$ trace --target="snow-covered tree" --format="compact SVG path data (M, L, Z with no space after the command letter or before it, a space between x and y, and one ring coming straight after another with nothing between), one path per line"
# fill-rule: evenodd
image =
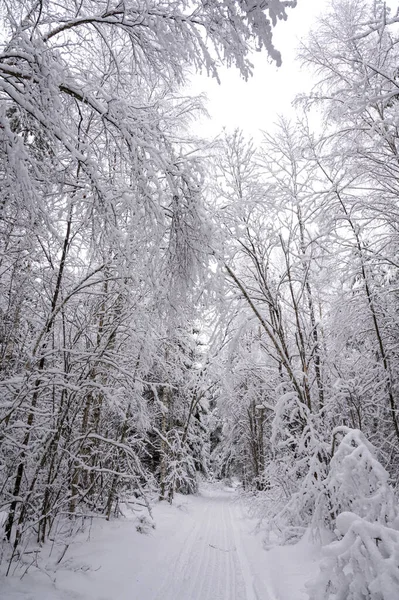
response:
M197 315L194 308L208 259L209 242L202 203L203 168L199 144L186 134L187 123L201 106L197 99L184 97L179 88L191 66L218 78L218 64L235 64L245 78L252 72L249 56L252 47L264 48L277 63L281 57L272 44L272 28L294 2L255 3L102 1L12 2L5 4L0 59L1 284L1 432L1 509L8 513L4 531L16 548L31 524L40 542L46 538L57 514L104 511L108 518L125 490L144 495L156 470L146 463L152 412L150 397L161 397L163 391L181 387L182 354L178 332L190 324L183 316L190 312L192 324ZM188 464L196 460L193 421L200 404L191 402L197 386L185 383L175 399L188 409L176 409L170 431L174 462L185 446ZM163 348L163 335L175 340L168 352Z

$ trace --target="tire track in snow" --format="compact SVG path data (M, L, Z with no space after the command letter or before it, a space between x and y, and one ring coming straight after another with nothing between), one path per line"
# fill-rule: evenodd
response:
M234 561L234 557L236 550L235 546L233 546L233 541L231 531L231 524L228 518L228 512L225 506L223 506L224 547L227 548L231 547L230 551L224 553L225 561L225 570L226 574L225 589L225 598L232 598L232 600L237 600L237 585L236 570Z
M232 530L237 552L237 556L241 569L244 581L246 595L245 600L260 600L256 592L254 584L254 579L251 572L250 567L241 542L241 536L237 526L236 515L232 515L231 507L229 505L230 518L232 525ZM269 598L262 598L262 600L269 600ZM234 513L238 513L236 509Z
M238 528L237 517L237 509L233 512L236 514L232 514L231 503L228 508L230 516L231 527L237 553L236 555L244 581L245 589L245 600L260 600L254 586L254 579L250 568L249 563L244 551L241 540L241 534ZM269 600L269 598L262 597L262 600Z
M280 600L274 589L270 576L265 576L268 570L267 561L262 569L262 577L252 571L249 561L242 542L242 537L240 531L239 524L243 519L243 512L242 505L236 504L230 510L234 512L232 519L234 534L237 541L237 554L240 561L245 578L247 589L247 600Z
M189 595L180 597L190 600L247 600L240 570L240 566L234 558L236 551L232 530L230 513L228 507L231 498L221 497L203 499L210 504L211 509L208 515L208 521L203 530L203 537L201 547L198 547L197 568L192 583ZM236 585L239 577L241 585Z
M180 550L177 555L168 555L166 558L171 567L154 600L175 600L186 597L179 595L179 589L184 581L190 577L190 559L200 538L202 525L202 519L197 519L194 525L190 530L188 534L180 542ZM156 564L154 566L156 571Z
M207 498L207 502L211 508L209 512L207 524L204 532L201 549L201 557L195 579L193 581L192 595L189 600L221 600L218 589L222 575L220 572L218 552L219 534L220 529L219 506L218 502Z

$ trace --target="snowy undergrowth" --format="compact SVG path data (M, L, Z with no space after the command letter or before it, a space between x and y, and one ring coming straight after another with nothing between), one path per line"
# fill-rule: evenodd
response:
M258 555L260 547L270 575L275 595L269 597L284 600L308 600L307 581L316 577L319 570L321 551L321 545L320 541L315 540L310 529L305 527L277 529L275 522L272 527L269 521L280 501L284 501L284 496L278 496L275 489L253 493L249 491L240 491L241 500L249 517L247 524L248 529L253 537L258 540ZM253 564L265 570L265 562L262 568L258 557L252 556ZM324 540L331 539L331 535L325 532ZM292 538L288 538L291 531ZM280 577L283 572L285 577Z
M319 459L325 447L318 444L316 436L310 434L309 427L306 448L309 452L309 457L298 461L304 472L295 482L293 474L298 473L298 464L293 467L287 461L273 464L269 471L271 486L262 492L246 492L242 494L253 517L257 519L256 528L263 535L265 547L273 554L296 553L298 548L306 541L314 550L319 547L321 556L320 571L317 577L309 577L307 588L309 600L396 600L399 596L399 528L398 505L386 471L378 460L376 450L359 430L339 427L332 432L332 457L325 467Z
M325 558L322 563L320 573L316 580L309 584L310 600L330 600L394 600L398 597L399 589L399 531L378 522L370 522L353 513L343 512L336 519L336 531L340 539L327 546L324 550Z
M92 535L104 529L117 527L119 523L126 523L135 528L136 532L142 534L149 534L156 526L155 521L145 504L125 501L118 506L118 516L108 521L104 517L88 514L76 517L72 520L65 517L57 520L53 527L53 532L44 544L38 544L33 536L27 539L24 546L20 547L17 552L12 552L12 545L4 541L0 548L0 576L5 575L22 579L27 575L37 571L45 574L49 579L53 580L52 574L70 564L72 556L79 547L92 539ZM82 569L83 571L91 570L83 565L76 570Z
M328 455L331 444L326 443L320 434L318 421L292 392L281 397L276 408L276 412L272 425L272 457L266 468L264 478L264 490L243 492L251 514L259 519L259 528L263 531L266 547L271 547L276 544L293 544L299 541L310 527L316 542L325 541L325 521L314 518L319 512L320 501L324 495L329 459Z
M151 598L151 587L147 597L147 587L151 585L151 567L154 556L158 552L157 544L158 538L166 539L173 534L177 519L186 520L190 518L187 513L185 496L179 496L173 506L165 502L159 503L154 507L154 519L145 508L132 510L131 506L124 504L121 508L121 516L108 522L104 519L86 519L84 524L76 522L75 526L70 525L62 531L57 531L56 542L49 541L41 547L27 547L19 560L12 563L9 576L5 577L8 567L5 552L0 567L0 597L9 600L65 600L69 599L108 600L136 597ZM136 586L139 595L130 596L129 590Z
M309 600L393 600L399 596L399 527L397 502L389 482L389 475L376 458L375 450L360 431L341 427L333 432L333 440L338 434L343 434L343 438L331 461L329 473L325 481L325 489L318 504L316 518L332 523L335 528L336 540L324 548L324 557L319 576L309 584Z

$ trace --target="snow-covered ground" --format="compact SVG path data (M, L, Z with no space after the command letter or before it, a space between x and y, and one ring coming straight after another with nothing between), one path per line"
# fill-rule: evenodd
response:
M232 489L208 486L197 496L178 496L174 504L158 503L154 509L155 529L146 534L138 533L136 517L118 519L112 522L98 521L89 529L75 538L58 564L66 546L46 547L40 559L25 572L33 558L28 558L24 569L18 569L14 575L0 580L0 599L5 600L244 600L305 600L307 595L304 589L305 582L317 572L317 549L303 539L298 545L264 551L261 536L254 534L254 522L247 517L244 507L238 502Z

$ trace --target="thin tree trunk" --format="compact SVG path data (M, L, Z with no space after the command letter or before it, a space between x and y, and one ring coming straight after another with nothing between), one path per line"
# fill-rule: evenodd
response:
M300 233L300 246L302 255L304 260L302 261L304 270L305 286L310 318L313 341L313 350L312 350L319 401L319 411L324 407L324 392L321 368L321 353L319 340L318 327L316 322L313 298L312 290L309 278L309 264L305 265L306 254L306 250L304 230L304 226L300 204L298 202L297 207L297 215Z
M166 441L168 420L167 417L167 413L170 407L170 391L167 386L163 386L162 391L162 403L164 407L162 414L161 433L162 431L161 444L161 451L160 474L160 500L166 499L166 487L167 465L167 446Z
M298 395L299 399L303 404L307 404L300 384L297 380L286 353L271 330L269 326L256 307L243 285L229 266L225 263L225 268L242 293L245 299L259 321L276 350L279 357Z
M15 518L15 514L22 485L25 465L26 451L30 438L30 434L39 397L39 389L41 382L41 373L43 372L45 364L45 358L43 354L39 361L38 370L39 375L35 382L33 395L27 422L27 430L22 443L22 450L17 470L13 492L13 499L10 505L8 517L5 528L6 539L10 541ZM67 226L57 278L56 284L51 304L51 315L54 313L58 300L61 291L61 287L70 240L73 211L73 206L71 202L68 218ZM44 331L44 341L41 347L42 354L47 346L47 337L53 325L53 320L49 318ZM16 531L15 540L15 548L19 542L19 533Z
M297 333L296 340L301 363L303 375L303 386L306 403L310 411L312 410L311 394L310 393L308 377L308 367L304 337L300 320L299 307L295 296L291 274L291 268L289 260L288 249L286 248L281 235L280 236L280 242L285 259L287 276L289 285L290 293L294 311Z

